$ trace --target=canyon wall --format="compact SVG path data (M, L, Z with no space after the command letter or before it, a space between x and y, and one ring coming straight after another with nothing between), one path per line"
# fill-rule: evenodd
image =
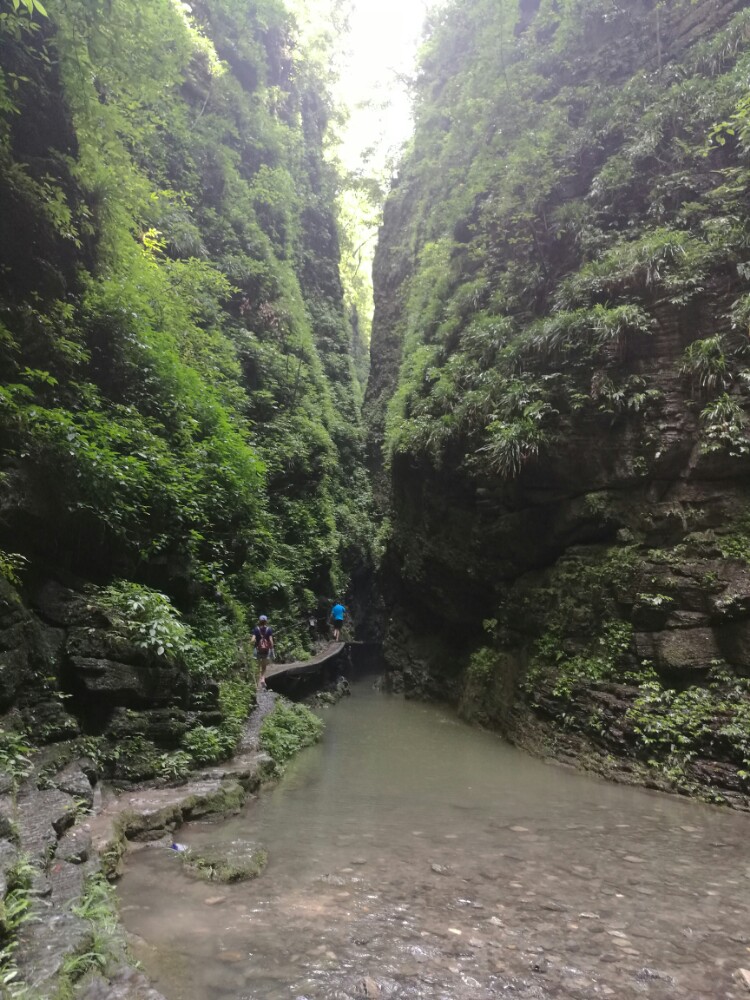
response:
M376 259L371 376L366 398L370 464L384 515L381 529L383 590L389 595L387 648L391 666L413 694L450 698L472 719L500 729L520 743L613 775L746 806L750 750L750 520L748 195L750 14L741 3L715 0L622 4L610 0L516 5L473 0L436 13L425 43L417 87L416 132L388 199Z

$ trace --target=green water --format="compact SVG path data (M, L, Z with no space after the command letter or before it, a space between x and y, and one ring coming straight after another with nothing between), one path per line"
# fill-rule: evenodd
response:
M259 880L230 886L203 883L185 874L175 854L160 846L134 854L119 888L124 919L145 969L168 999L341 1000L362 995L365 976L376 982L381 997L480 1000L487 998L673 998L723 1000L748 996L733 974L750 963L750 822L747 817L677 798L613 785L534 760L492 736L464 725L446 710L384 695L365 682L354 686L354 695L326 713L325 739L294 761L280 783L227 822L190 824L178 838L195 847L220 844L237 854L261 844L269 850L269 865Z

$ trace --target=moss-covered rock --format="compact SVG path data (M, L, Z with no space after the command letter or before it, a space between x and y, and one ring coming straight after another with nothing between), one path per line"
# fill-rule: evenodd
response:
M180 854L186 870L204 880L228 883L243 881L259 877L267 862L267 853L265 849L248 845L243 849L234 844L231 849L218 847L210 848L190 849Z

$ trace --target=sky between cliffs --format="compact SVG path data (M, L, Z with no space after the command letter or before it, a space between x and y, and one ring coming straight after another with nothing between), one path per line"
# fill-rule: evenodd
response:
M361 166L361 156L369 154L370 166L378 174L388 158L410 135L412 127L410 105L405 79L414 75L416 55L426 14L439 0L352 0L349 37L342 40L343 54L340 65L339 100L350 108L350 120L342 135L342 144L339 154L345 166L353 170Z

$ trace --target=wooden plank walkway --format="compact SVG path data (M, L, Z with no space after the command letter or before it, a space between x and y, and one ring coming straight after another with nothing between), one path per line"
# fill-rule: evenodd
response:
M322 665L338 656L347 644L343 642L335 642L329 644L325 649L308 660L269 665L266 674L267 679L284 675L291 676L313 672Z

